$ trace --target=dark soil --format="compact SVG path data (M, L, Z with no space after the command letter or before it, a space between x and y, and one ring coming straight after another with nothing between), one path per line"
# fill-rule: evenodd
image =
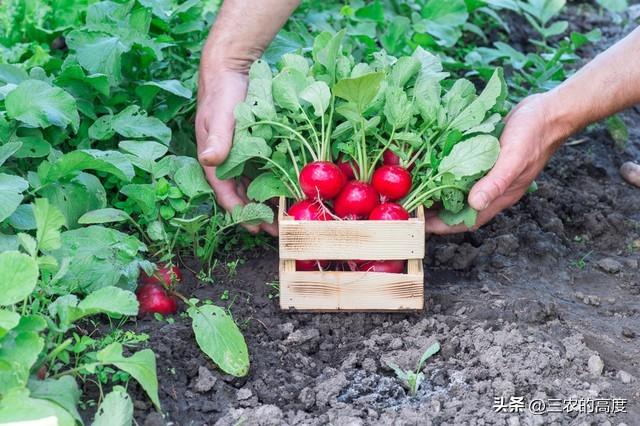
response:
M231 278L221 273L211 285L187 277L184 292L228 306L242 328L251 354L252 367L249 376L240 380L221 374L196 346L188 319L176 318L174 325L152 320L139 321L135 330L150 334L150 345L157 353L161 397L165 418L154 412L141 391L133 387L138 423L146 425L176 424L181 425L424 425L497 424L520 425L563 424L640 425L640 190L623 183L617 169L625 160L640 160L640 114L632 110L624 114L632 138L624 151L617 150L606 132L596 127L573 139L586 138L583 143L561 148L538 181L539 189L477 232L447 237L430 237L425 262L426 311L416 314L282 314L272 284L278 280L277 253L267 248L250 256ZM541 399L627 399L626 414L565 414L496 413L493 407L495 397ZM386 364L388 360L411 368L434 339L440 342L443 349L424 366L425 381L416 396L410 396ZM226 289L230 299L220 300Z

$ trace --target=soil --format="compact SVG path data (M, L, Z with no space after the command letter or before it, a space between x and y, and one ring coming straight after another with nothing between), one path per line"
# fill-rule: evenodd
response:
M477 232L446 237L430 236L425 264L426 311L412 314L288 314L280 311L273 283L278 281L277 252L266 248L250 255L234 274L216 275L214 284L201 283L187 275L183 291L230 307L247 340L252 364L249 376L239 379L221 374L197 347L187 318L177 318L174 324L152 320L138 321L135 330L151 335L149 344L156 352L164 417L153 411L143 393L132 383L137 423L147 425L436 425L487 424L640 425L640 190L623 182L617 170L624 161L640 159L640 114L632 109L623 116L630 129L630 141L622 152L600 126L573 138L584 142L562 147L538 180L539 188ZM523 397L526 403L534 399L627 399L626 413L608 414L549 413L539 416L527 412L495 412L495 397ZM425 380L416 395L410 395L386 363L391 361L405 368L413 368L424 350L437 339L443 348L424 367ZM588 22L603 29L605 47L623 31L599 16Z

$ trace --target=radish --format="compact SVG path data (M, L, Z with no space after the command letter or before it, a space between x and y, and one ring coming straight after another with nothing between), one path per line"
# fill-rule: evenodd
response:
M309 200L302 200L292 205L289 209L287 213L296 220L329 221L333 219L326 208L322 204L317 201Z
M174 297L168 294L165 288L160 283L148 283L139 288L136 293L139 304L139 314L141 315L158 313L165 315L173 314L177 312L177 303Z
M328 269L330 265L330 260L296 260L296 271L314 271L323 270L323 271Z
M383 164L386 165L392 165L399 166L400 164L400 157L396 154L390 149L386 149L383 153Z
M374 173L372 179L372 184L375 190L379 192L381 196L385 200L394 201L405 197L411 189L412 183L412 178L410 173L402 167L398 166L385 165L378 168Z
M338 166L330 162L324 161L315 161L304 166L300 173L299 178L300 186L304 194L309 198L332 199L339 193L347 180L346 176Z
M147 275L144 271L141 272L140 277L140 284L161 284L170 287L173 283L182 282L182 275L180 269L174 265L170 266L167 264L159 264L157 269L151 276Z
M379 260L377 261L368 261L357 265L359 271L375 272L392 273L400 273L404 272L405 268L405 260Z
M358 181L350 181L345 185L343 189L334 201L334 208L335 212L339 217L347 219L358 219L367 217L370 213L378 204L378 194L372 186L366 183Z
M352 161L345 162L340 158L337 162L336 164L340 169L348 180L352 180L355 179L355 171L359 171L358 165Z
M408 220L409 216L408 212L400 205L396 203L387 202L376 206L369 216L369 220Z

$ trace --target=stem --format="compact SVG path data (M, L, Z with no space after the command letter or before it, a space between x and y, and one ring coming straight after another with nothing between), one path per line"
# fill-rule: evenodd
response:
M428 199L430 195L434 193L443 189L458 189L464 191L464 188L460 187L456 185L443 185L423 193L418 197L415 198L412 202L408 203L403 203L403 207L409 212L411 211Z
M323 158L322 146L315 127L312 123L305 110L301 107L302 112L307 122L311 129L316 141L316 146L317 150L316 153L319 159L322 160Z
M77 373L81 370L89 368L94 366L101 365L101 363L92 363L88 364L84 364L74 368L58 373L49 377L52 379L56 379L61 377L65 375L73 374Z
M278 168L284 175L292 186L290 187L285 183L298 200L304 199L304 196L298 186L291 178L287 172L281 166L271 159L266 157L259 157Z
M336 97L332 96L329 117L328 121L326 124L326 130L325 134L326 142L325 142L327 153L327 159L331 162L330 142L329 144L332 133L333 128L332 126L335 103L335 98ZM324 114L323 117L324 120Z
M309 151L314 161L317 161L318 159L313 149L306 139L298 132L289 126L285 125L281 123L267 120L263 120L252 124L252 125L267 124L282 128L287 130L298 138L301 142Z
M388 140L378 154L375 158L371 165L369 172L369 175L372 176L373 172L373 170L385 151L388 149L392 142L395 134L395 125L392 129L392 130L391 134Z

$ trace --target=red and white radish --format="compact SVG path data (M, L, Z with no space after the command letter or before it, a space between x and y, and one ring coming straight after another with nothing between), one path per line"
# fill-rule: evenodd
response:
M385 165L376 169L372 177L372 185L385 201L394 201L403 198L410 192L412 184L412 178L410 173L401 166Z
M376 206L369 216L369 220L408 220L409 216L408 212L400 205L396 203L387 202Z
M306 196L313 199L318 198L325 200L333 199L341 190L347 180L346 176L338 166L330 162L324 161L315 161L304 166L299 175L299 180L302 191Z
M372 186L366 183L358 181L350 181L345 185L343 189L336 198L334 202L334 211L340 218L347 219L359 219L366 218L379 202L378 194Z

